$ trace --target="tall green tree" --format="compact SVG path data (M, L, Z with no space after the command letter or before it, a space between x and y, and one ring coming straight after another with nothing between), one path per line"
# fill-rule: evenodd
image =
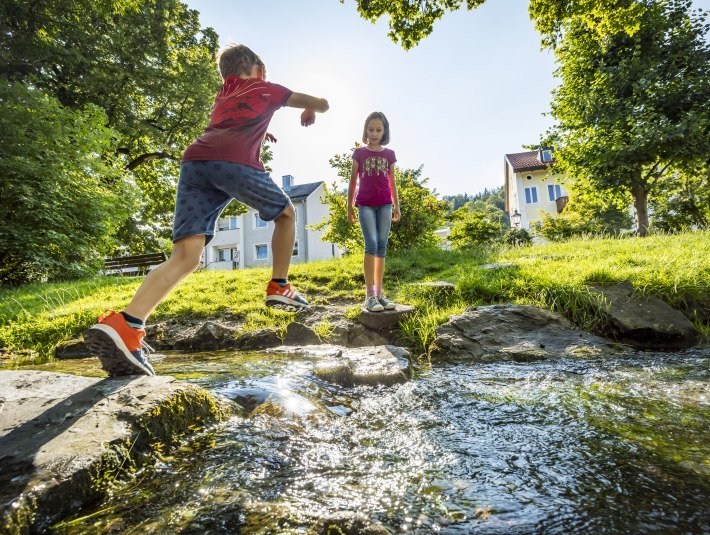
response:
M434 246L438 242L434 232L444 223L448 205L446 201L439 199L436 194L426 186L428 178L422 178L422 168L415 169L395 170L395 178L400 202L401 220L397 223L393 223L388 246L391 251L403 250L415 246ZM329 216L321 222L312 227L317 230L325 230L323 239L337 244L349 251L361 250L364 245L361 231L358 225L349 224L347 220L347 187L350 177L352 164L351 153L336 154L329 162L339 178L326 191L323 201L329 205Z
M30 89L19 83L10 83L0 79L0 101L2 105L0 116L0 131L14 133L0 142L0 176L2 180L0 191L0 285L14 285L35 281L65 279L90 274L102 265L104 256L114 248L115 242L110 238L127 215L135 200L134 189L122 181L122 168L116 162L100 157L113 144L113 131L105 126L106 116L100 108L90 105L79 111L69 110L37 89Z
M102 157L118 161L124 169L124 181L138 185L142 192L141 202L125 226L130 230L154 228L157 222L163 234L173 208L174 186L177 178L181 151L203 130L219 81L215 60L218 43L217 35L211 28L200 28L198 13L177 0L6 0L0 4L0 76L38 89L53 97L64 107L82 112L89 103L105 111L107 126L118 133ZM126 232L125 240L135 239L133 232ZM3 132L1 141L12 134Z
M693 12L689 0L647 0L637 31L632 35L622 32L600 36L581 21L569 24L557 48L559 67L556 73L562 83L554 92L552 115L557 121L550 138L558 145L555 167L580 182L586 182L599 191L612 193L627 192L632 195L637 218L637 235L646 236L649 227L648 199L676 165L690 165L694 162L707 160L710 150L710 111L706 103L710 101L710 47L705 39L705 14Z

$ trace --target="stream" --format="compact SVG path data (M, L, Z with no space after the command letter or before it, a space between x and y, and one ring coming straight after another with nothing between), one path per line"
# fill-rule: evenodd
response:
M157 373L173 375L249 407L264 397L273 400L202 433L113 491L105 501L55 526L55 533L305 533L316 520L356 514L394 533L710 533L710 348L675 353L635 353L612 359L574 359L528 363L460 363L420 367L406 385L343 388L321 381L312 374L313 361L266 353L220 352L196 355L171 353L156 365ZM55 364L47 370L83 373L96 369L96 359Z

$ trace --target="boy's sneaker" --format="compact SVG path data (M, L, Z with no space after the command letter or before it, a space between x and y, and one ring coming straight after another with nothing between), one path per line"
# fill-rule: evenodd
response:
M267 306L282 306L284 305L294 307L308 307L309 305L307 301L294 290L291 287L290 282L282 286L278 283L272 280L268 282L266 294L266 302Z
M373 296L367 297L364 306L365 309L370 312L379 312L384 310L384 307L380 303L377 296Z
M384 294L377 296L377 298L379 302L385 310L392 310L396 309L396 303L387 298Z
M155 371L148 360L148 354L154 350L143 341L146 331L129 326L122 314L113 311L109 311L100 316L98 322L85 332L83 336L86 344L93 353L100 359L103 369L112 377L131 375L155 375Z

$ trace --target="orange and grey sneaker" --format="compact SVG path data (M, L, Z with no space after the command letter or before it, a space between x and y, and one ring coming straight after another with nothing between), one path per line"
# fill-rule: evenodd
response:
M85 343L94 354L100 359L103 369L112 377L131 375L155 375L155 371L148 360L149 353L155 351L142 340L145 335L145 330L132 328L121 314L111 310L99 317L98 323L89 328L83 335Z
M266 299L267 306L272 306L303 307L308 307L309 305L307 301L294 290L291 287L290 283L282 285L272 280L267 284Z

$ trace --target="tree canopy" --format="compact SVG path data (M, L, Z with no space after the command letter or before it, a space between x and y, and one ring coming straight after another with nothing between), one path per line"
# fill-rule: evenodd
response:
M109 147L103 147L102 157L114 161L124 169L123 180L139 188L141 200L131 218L124 221L123 242L130 247L141 240L139 229L150 235L150 229L166 230L173 209L174 189L181 152L201 132L220 81L215 62L218 40L213 29L200 27L198 13L177 0L7 0L0 5L0 78L22 83L52 97L63 107L80 112L90 104L104 111L107 127L116 132ZM3 132L1 142L12 134Z
M541 35L543 45L554 48L564 31L565 25L572 21L580 21L593 31L600 35L622 31L631 35L639 29L639 20L645 9L644 3L628 0L530 0L529 13ZM446 14L463 8L471 10L484 4L486 0L428 0L424 2L416 0L356 0L358 12L365 19L374 22L383 16L388 16L389 29L388 36L406 50L413 48L433 31L434 24Z
M710 153L710 111L706 103L710 101L710 48L704 36L707 31L703 15L692 11L688 0L648 0L638 30L631 36L623 32L601 37L582 22L570 24L558 47L559 67L556 74L562 82L554 92L552 115L557 121L549 138L557 147L554 167L579 183L585 182L599 191L611 194L627 192L633 196L637 217L637 233L642 236L646 234L649 226L647 206L649 197L663 181L673 178L670 172L676 166L695 166L694 162L706 162Z
M102 265L104 256L117 244L111 237L130 212L135 199L130 188L122 181L122 168L114 162L100 157L114 142L112 131L105 126L106 119L104 111L90 104L80 111L69 110L39 90L0 80L0 101L3 105L0 117L0 131L13 133L0 143L0 176L2 180L0 191L0 284L18 284L34 281L62 279L86 275Z

